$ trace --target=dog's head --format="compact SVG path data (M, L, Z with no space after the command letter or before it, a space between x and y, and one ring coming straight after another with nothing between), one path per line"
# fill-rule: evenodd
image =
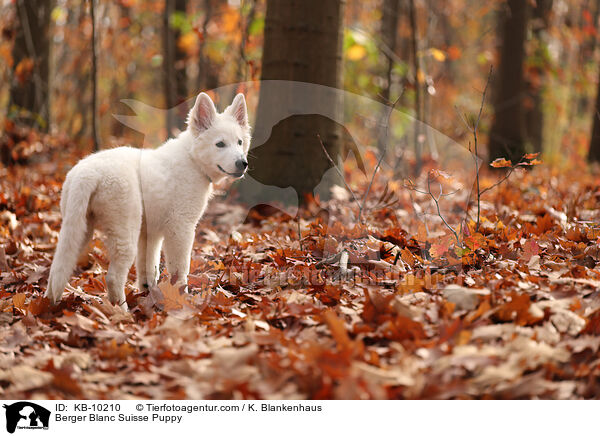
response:
M218 113L212 100L206 93L200 93L188 116L188 128L192 135L193 141L191 153L195 161L201 165L203 170L211 180L217 181L225 177L239 178L244 175L248 166L247 157L251 138L246 103L243 94L237 94L231 105L227 107L223 113Z

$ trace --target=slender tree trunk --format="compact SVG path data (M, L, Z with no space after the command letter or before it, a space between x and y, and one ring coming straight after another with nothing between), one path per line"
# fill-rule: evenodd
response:
M179 29L175 30L171 29L171 37L172 39L174 59L173 58L176 85L175 86L175 105L179 108L176 112L175 126L182 132L185 128L185 124L188 108L181 104L187 99L188 95L186 64L187 55L185 51L181 49L180 44L178 43L181 33ZM187 14L187 0L175 0L175 13Z
M414 127L414 138L413 136L415 155L415 173L419 174L422 166L421 155L422 148L421 145L421 122L423 121L421 89L421 81L422 71L420 67L420 63L418 53L418 34L416 8L414 0L409 0L409 18L411 29L411 53L413 61L414 79L415 105L415 115L416 121Z
M535 47L534 57L535 65L529 68L526 83L528 95L531 100L529 108L525 110L525 116L528 141L531 143L535 152L541 152L543 147L543 133L544 127L543 104L543 94L545 87L547 65L545 33L548 27L549 14L552 8L552 0L537 0L536 5L532 12L532 30L533 42L536 46Z
M174 48L172 42L170 23L170 18L174 9L174 0L165 0L163 15L163 65L164 87L164 91L166 115L165 121L166 125L166 137L169 138L172 134L175 124L175 115L172 109L175 105L175 98L176 94L175 87L175 71L173 62L174 56L173 52Z
M385 73L385 85L382 91L382 97L383 101L387 106L392 100L391 95L393 80L393 76L394 56L396 55L398 34L398 24L400 4L400 0L383 0L381 22L381 38L385 48L384 53L386 58ZM379 135L378 142L378 148L382 152L387 143L387 139L383 133L388 119L389 110L386 106L382 108L380 116L380 124L382 127L382 134Z
M398 23L400 0L383 0L383 8L381 22L381 34L382 40L389 50L390 54L386 55L386 83L382 93L382 97L386 103L391 101L391 90L393 78L393 73L394 60L391 54L396 54L397 44Z
M208 24L209 24L212 17L212 4L211 0L204 0L203 5L204 17L202 27L202 36L199 45L198 71L197 82L197 88L201 90L207 90L209 86L209 66L204 51L206 41Z
M599 83L595 106L593 116L593 124L592 133L588 155L588 161L593 162L600 162L600 78Z
M341 89L342 55L342 25L345 0L268 0L265 23L265 37L262 66L262 80L283 80L313 83ZM275 110L289 112L293 111L295 95L275 95L261 87L256 127L257 137L270 131L271 135L264 144L255 144L250 165L252 177L265 184L295 188L301 199L317 185L330 164L322 149L317 134L321 137L330 156L336 161L340 153L340 125L327 117L316 115L292 115L274 126L264 125L269 116L264 115ZM340 109L340 99L332 93L323 96L318 105L329 108L334 112Z
M186 13L186 0L165 0L165 4L163 16L163 68L165 84L164 87L165 96L167 137L173 135L175 128L182 130L185 128L185 111L174 110L176 106L185 101L187 93L186 56L185 52L179 48L178 41L180 34L179 29L174 29L171 24L171 17L176 13Z
M248 61L246 53L246 47L249 37L249 31L250 27L254 21L256 13L257 4L256 0L248 0L250 4L250 8L245 19L242 17L243 22L242 35L239 50L239 56L237 74L237 79L239 82L248 80L247 74L248 68Z
M594 32L586 32L583 40L579 46L579 55L578 64L585 68L586 64L588 65L594 62L595 58L595 53L597 44L598 20L600 16L600 0L587 0L585 7L581 12L582 18L581 28L590 26ZM595 102L587 93L577 93L576 104L575 117L586 116L589 112L593 110ZM585 10L591 11L591 20L588 22L583 18Z
M11 83L9 99L9 113L17 121L26 125L37 126L43 130L47 130L49 122L49 64L50 42L49 38L50 16L53 4L52 0L16 0L15 2L17 20L19 24L13 47L12 55L15 67L15 73Z
M91 70L92 84L92 129L93 147L94 151L98 151L100 148L98 121L98 111L97 113L98 105L97 98L98 94L97 85L97 80L98 76L97 74L96 31L95 6L95 0L90 0L90 13L92 25L91 46L92 66Z
M525 56L525 43L528 15L528 0L508 0L505 10L500 13L501 46L497 82L497 86L494 104L495 118L490 132L488 157L490 161L502 157L515 161L520 160L525 151L525 134L523 100L525 90L523 68Z

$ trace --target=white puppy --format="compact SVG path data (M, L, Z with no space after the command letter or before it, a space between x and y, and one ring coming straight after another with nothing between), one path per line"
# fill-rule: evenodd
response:
M157 149L140 149L123 147L102 151L85 158L68 172L62 191L61 206L63 221L45 295L54 305L60 300L66 284L71 276L81 251L87 246L95 227L105 234L110 261L106 281L110 301L126 309L124 287L129 269L137 255L137 274L139 286L154 286L158 281L161 245L164 249L168 273L181 284L186 284L196 226L205 209L212 192L212 183L228 176L238 178L245 174L250 140L250 130L245 99L241 93L237 95L230 106L222 113L217 113L214 104L207 94L201 92L188 116L188 128L176 138L171 139Z

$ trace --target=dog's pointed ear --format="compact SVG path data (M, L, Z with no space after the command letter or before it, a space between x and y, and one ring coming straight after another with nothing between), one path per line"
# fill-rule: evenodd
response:
M189 113L187 123L189 128L196 133L200 133L209 128L213 123L217 113L215 106L209 95L203 92L198 95L198 96L193 107Z
M243 94L239 92L235 97L232 103L225 111L225 112L233 117L237 121L239 125L246 129L249 126L247 108L245 98Z

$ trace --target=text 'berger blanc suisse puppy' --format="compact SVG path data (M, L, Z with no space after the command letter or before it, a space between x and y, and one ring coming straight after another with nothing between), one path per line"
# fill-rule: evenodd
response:
M212 192L212 184L226 177L242 178L248 166L247 157L251 137L246 104L243 94L238 94L223 113L218 113L212 100L206 93L200 93L189 113L186 130L156 149L141 149L121 147L98 152L83 159L69 171L63 186L60 206L63 220L45 294L52 304L59 302L81 253L88 245L95 228L105 233L110 263L106 278L109 300L127 311L124 288L129 269L138 255L136 264L138 284L145 287L157 285L161 247L164 251L168 273L181 285L187 284L196 225L203 214Z

